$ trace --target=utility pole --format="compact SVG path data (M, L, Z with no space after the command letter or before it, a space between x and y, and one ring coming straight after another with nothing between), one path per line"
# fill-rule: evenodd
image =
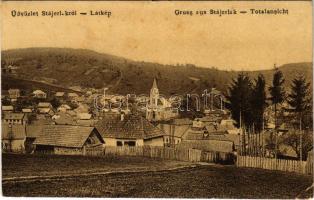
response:
M277 159L277 108L275 103L275 159Z
M264 156L264 149L265 151L264 146L264 136L265 132L264 134L265 128L265 121L264 123L265 119L264 114L263 112L262 121L263 119L262 124L262 156Z
M300 136L300 161L302 161L302 122L301 113L300 116L299 122Z

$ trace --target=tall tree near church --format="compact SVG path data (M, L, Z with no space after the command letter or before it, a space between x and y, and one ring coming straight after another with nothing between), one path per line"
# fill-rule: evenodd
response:
M277 109L278 105L282 103L284 101L285 97L285 92L283 84L284 84L285 80L282 73L279 69L275 67L275 72L273 76L273 79L272 86L269 87L270 95L271 95L270 99L273 105L274 105L275 117L275 126L277 126Z
M237 123L237 126L240 127L241 125L245 125L246 129L250 127L252 123L252 116L250 100L252 91L252 84L250 78L246 75L242 73L240 73L236 79L233 79L233 81L231 85L228 89L228 93L229 93L226 98L229 102L226 106L230 109L232 117Z
M255 126L254 126L256 131L259 132L262 130L263 122L263 117L265 109L267 105L266 100L266 93L265 89L266 85L264 76L261 74L260 73L257 79L255 79L255 83L252 91L251 104L252 112L254 113L253 117Z
M285 80L281 71L275 66L275 72L273 76L272 86L269 87L270 95L271 95L270 99L271 101L274 106L275 117L275 127L276 137L277 135L278 124L277 115L277 111L278 105L282 103L284 101L285 97L285 92L284 87L283 85ZM270 137L270 141L273 145L273 136L272 131ZM277 143L276 141L275 149L275 153L276 157L277 157ZM277 141L277 137L276 140Z

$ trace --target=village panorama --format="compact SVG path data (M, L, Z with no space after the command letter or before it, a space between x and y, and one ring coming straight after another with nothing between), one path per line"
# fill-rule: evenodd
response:
M229 198L313 198L313 171L312 76L312 63L296 63L279 66L274 65L272 69L257 71L224 71L213 68L200 68L191 64L172 66L132 61L100 54L87 50L82 50L55 48L33 48L2 51L1 71L2 75L1 104L2 186L3 196L52 197L88 197Z

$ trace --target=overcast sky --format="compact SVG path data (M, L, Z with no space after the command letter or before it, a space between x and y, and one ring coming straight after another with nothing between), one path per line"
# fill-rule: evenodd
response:
M33 47L64 47L92 49L99 52L111 54L139 61L147 61L165 64L190 63L206 67L214 66L220 69L247 70L265 69L273 67L274 63L281 64L296 62L310 62L312 58L312 13L311 2L165 2L116 2L112 3L108 2L4 2L2 6L3 11L2 41L2 49ZM229 9L242 10L272 8L285 8L289 10L289 15L266 16L262 15L233 15L219 17L211 15L203 16L177 16L173 13L176 9L183 10L190 10ZM110 18L103 16L47 17L11 17L11 10L31 10L35 11L50 10L58 11L63 9L71 10L75 9L81 12L92 10L111 10L112 14Z

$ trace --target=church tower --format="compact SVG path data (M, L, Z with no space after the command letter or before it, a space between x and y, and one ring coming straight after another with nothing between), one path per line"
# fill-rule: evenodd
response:
M152 107L157 108L158 104L159 95L159 91L157 85L156 79L154 77L153 85L150 91L150 107Z

